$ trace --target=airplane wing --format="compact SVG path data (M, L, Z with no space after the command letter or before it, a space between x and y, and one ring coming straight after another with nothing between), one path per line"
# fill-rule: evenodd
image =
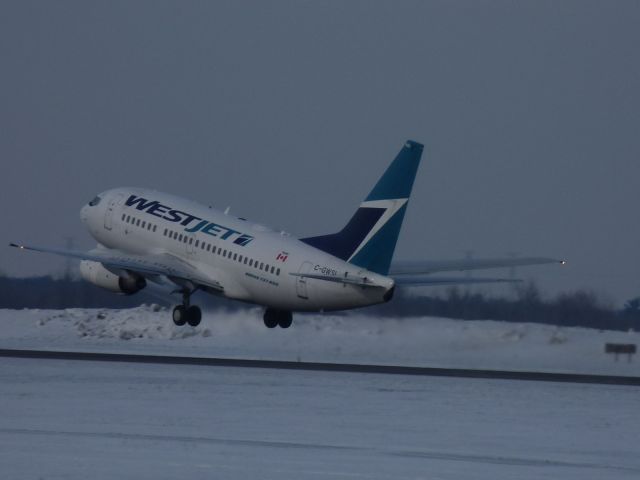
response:
M165 277L179 285L185 281L219 291L224 291L223 286L217 281L201 274L195 266L169 254L143 255L133 255L113 249L98 248L87 252L83 252L45 247L22 245L11 243L10 246L25 250L35 251L102 263L107 268L111 270L121 270L137 273L153 281L157 281L157 277Z
M392 264L388 275L395 277L405 275L428 275L434 273L457 271L464 271L534 265L551 264L567 264L564 260L542 257L525 257L521 258L483 259L465 259L442 261L397 261Z

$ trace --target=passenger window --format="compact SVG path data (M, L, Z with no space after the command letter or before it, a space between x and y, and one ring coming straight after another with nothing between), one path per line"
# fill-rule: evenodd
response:
M248 258L246 257L244 257L244 264L246 265L248 262Z
M280 268L277 268L276 273L277 276L281 275L280 274Z
M237 260L237 253L234 253L233 255L233 259L234 261Z
M196 248L199 247L199 240L196 240L195 242L195 246Z
M210 250L211 245L209 244L207 244L206 247L207 251L211 251Z
M140 226L140 221L141 223L140 219L137 219L136 223L135 224L136 226Z
M183 239L183 235L181 233L178 238L181 243Z
M225 257L226 259L227 253L226 249L225 248L223 251L223 257Z
M121 218L123 222L125 219L125 214L124 215L123 213Z
M156 232L157 229L157 225L154 225L153 228L153 232Z
M273 274L274 274L275 269L272 265L270 268L270 273Z
M259 270L263 270L264 264L263 262L260 262Z

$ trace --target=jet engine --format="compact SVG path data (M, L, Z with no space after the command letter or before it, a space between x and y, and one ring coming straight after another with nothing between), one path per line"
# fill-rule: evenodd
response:
M120 276L113 273L104 267L101 263L87 260L80 261L80 271L83 279L93 284L106 289L110 291L126 295L130 295L135 293L146 287L146 281L144 277L134 274L127 274L127 276Z

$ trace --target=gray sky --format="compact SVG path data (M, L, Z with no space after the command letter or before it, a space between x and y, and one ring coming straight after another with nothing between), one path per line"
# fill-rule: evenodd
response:
M452 258L472 249L477 257L518 254L566 257L571 263L566 268L540 267L518 273L533 274L547 293L588 287L617 302L640 295L640 223L638 219L640 164L640 1L572 1L302 2L86 2L2 2L0 21L0 147L3 226L0 240L62 246L69 235L83 248L95 245L80 223L78 211L95 193L116 186L148 186L195 199L299 235L330 233L343 225L408 137L427 145L395 258ZM63 260L1 248L0 270L20 276L60 271Z

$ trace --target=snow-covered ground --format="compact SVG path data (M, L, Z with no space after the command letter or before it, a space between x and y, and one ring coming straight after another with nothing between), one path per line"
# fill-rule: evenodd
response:
M233 313L205 312L202 324L197 328L173 326L168 310L155 306L143 306L134 309L114 310L69 309L65 310L0 310L0 348L18 348L147 353L173 355L232 357L240 358L387 364L418 366L546 371L640 376L640 357L628 362L624 356L615 362L613 356L603 353L606 342L639 344L640 335L633 333L487 321L465 321L437 318L380 319L361 314L345 316L319 315L296 315L292 328L268 330L262 323L260 310Z
M561 479L565 480L640 479L638 387L471 379L171 365L159 365L5 358L0 361L0 478L13 480L34 479L100 480L113 479L254 479L269 480L360 479L383 480L424 479L452 480ZM329 338L336 338L342 330L338 328Z

